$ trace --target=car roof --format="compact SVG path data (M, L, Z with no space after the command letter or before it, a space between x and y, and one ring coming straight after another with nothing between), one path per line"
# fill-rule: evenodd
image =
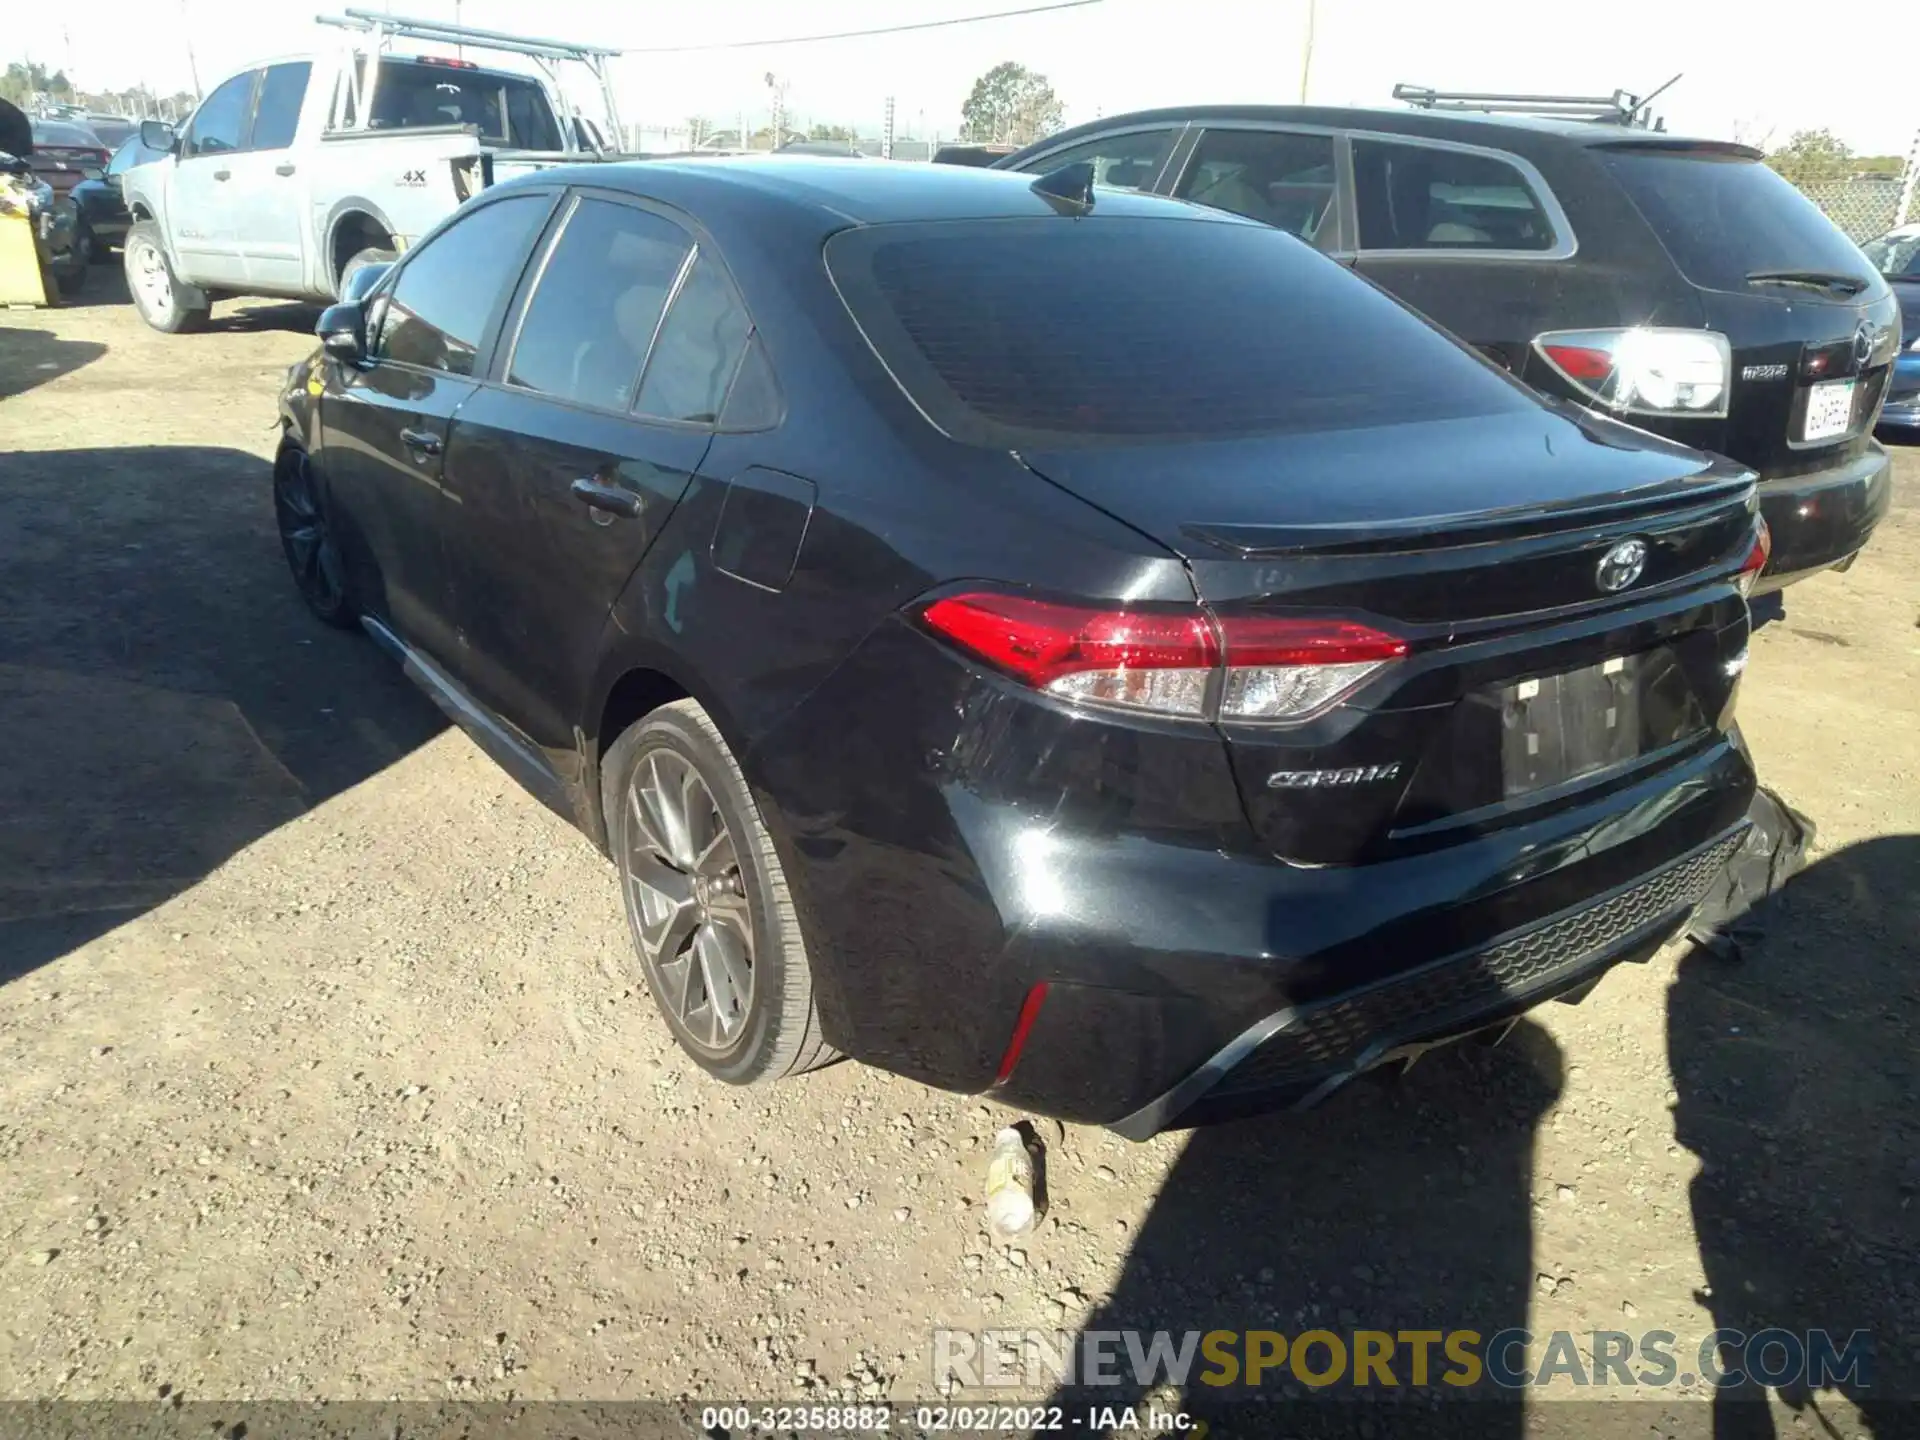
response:
M1026 149L1117 129L1156 123L1184 124L1211 121L1286 123L1420 135L1490 144L1497 133L1564 141L1583 146L1645 145L1677 148L1707 146L1762 158L1760 151L1727 143L1608 123L1562 118L1465 111L1434 111L1415 108L1332 107L1248 104L1174 106L1114 115L1054 134Z
M694 156L559 167L509 182L511 187L558 183L626 191L696 210L702 199L751 200L784 210L792 220L811 216L822 233L857 225L905 222L1057 216L1055 208L1033 190L1033 178L1009 172L958 166L786 154L748 156ZM1254 224L1225 212L1124 189L1100 187L1095 194L1094 214L1151 216L1241 224Z

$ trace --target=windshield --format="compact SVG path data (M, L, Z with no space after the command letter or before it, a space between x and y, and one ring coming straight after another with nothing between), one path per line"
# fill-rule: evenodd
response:
M370 129L397 129L457 125L473 125L483 141L517 148L552 151L562 149L562 138L540 83L529 77L428 61L382 59L368 121Z
M1863 245L1861 250L1884 276L1920 278L1920 227L1891 232Z
M1875 272L1859 249L1800 190L1759 160L1714 149L1603 147L1596 152L1650 224L1685 277L1702 288L1739 291L1751 288L1750 276L1764 272L1843 276L1873 283Z
M1378 290L1295 239L1265 226L1173 218L1098 217L890 224L843 231L827 244L827 266L860 327L905 390L946 434L978 444L1073 446L1172 437L1211 438L1384 425L1508 412L1533 404L1512 384Z

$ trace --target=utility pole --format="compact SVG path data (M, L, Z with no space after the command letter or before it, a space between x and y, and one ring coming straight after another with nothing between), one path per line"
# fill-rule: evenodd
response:
M1299 97L1299 102L1303 105L1307 103L1314 44L1317 0L1307 0L1305 39Z
M1895 223L1896 227L1904 225L1915 215L1914 206L1916 191L1916 182L1920 182L1920 132L1917 132L1909 153Z
M881 140L881 159L893 159L895 132L895 98L889 94L885 102L883 130Z
M198 73L196 59L191 38L192 29L187 0L180 0L180 7L183 24L183 31L196 103L203 98Z

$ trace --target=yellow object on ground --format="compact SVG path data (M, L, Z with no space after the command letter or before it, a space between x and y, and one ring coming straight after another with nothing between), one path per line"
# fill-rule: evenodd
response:
M46 306L55 303L56 289L46 269L35 234L35 218L28 213L24 194L11 187L5 177L0 177L0 304Z

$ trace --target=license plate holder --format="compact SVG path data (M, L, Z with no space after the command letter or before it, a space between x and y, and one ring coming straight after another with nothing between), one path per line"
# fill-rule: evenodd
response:
M1802 429L1802 443L1808 443L1844 435L1852 428L1856 386L1856 380L1847 379L1817 383L1809 388Z
M1565 672L1518 681L1500 688L1503 792L1508 799L1573 781L1636 760L1643 751L1642 701L1644 656L1623 656Z

